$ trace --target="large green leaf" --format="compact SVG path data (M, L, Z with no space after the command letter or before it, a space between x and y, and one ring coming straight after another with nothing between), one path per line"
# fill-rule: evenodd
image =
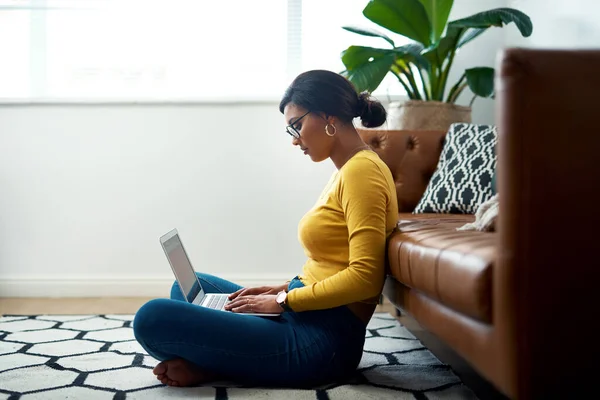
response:
M489 28L472 28L467 30L465 34L463 35L458 43L457 47L459 48L463 46L467 43L474 39L486 31Z
M407 37L421 43L426 47L431 46L431 25L425 9L419 0L371 0L367 5L363 11L363 15L373 22L391 31Z
M347 70L351 70L371 61L371 59L381 58L386 55L394 58L394 49L384 49L361 46L351 46L341 53L341 58Z
M350 26L344 26L342 28L348 31L362 35L367 36L374 37L378 37L382 38L395 47L395 45L393 41L390 37L379 31L371 28L366 28Z
M468 69L465 72L467 83L472 92L477 95L483 97L489 97L493 96L494 92L494 69L489 67L478 67L474 68Z
M424 7L431 25L431 42L436 43L440 38L443 33L447 23L449 15L453 5L453 0L419 0Z
M394 61L394 54L387 54L374 59L359 66L356 66L355 69L342 71L341 74L349 79L354 85L358 92L366 91L373 92L379 85L389 71Z
M408 63L411 63L422 69L429 69L429 61L420 54L423 49L422 45L418 43L412 43L392 49L385 49L362 46L351 46L346 50L341 53L341 58L348 71L367 62L371 59L379 58L385 55L393 56L397 59L401 59Z
M417 66L418 68L428 70L430 69L430 64L429 60L424 57L421 53L424 48L420 43L413 43L405 45L396 48L392 51L398 56L396 57L402 59L408 63L411 63Z
M531 20L526 14L518 10L510 8L498 8L475 14L465 18L449 22L449 26L461 28L482 28L486 29L493 26L498 27L502 27L507 24L514 22L522 35L526 37L531 35L533 28Z
M391 68L394 63L402 63L406 66L413 64L419 68L429 70L429 63L420 53L423 49L422 44L414 43L391 49L385 49L360 46L351 46L346 50L342 52L341 57L346 69L342 74L347 77L361 90L367 90L371 91L376 89L385 75ZM389 70L384 71L385 67Z
M441 38L439 42L431 46L421 54L435 67L436 67L440 70L444 61L451 51L457 48L457 44L464 32L464 28L460 28L451 26L448 27L446 34Z

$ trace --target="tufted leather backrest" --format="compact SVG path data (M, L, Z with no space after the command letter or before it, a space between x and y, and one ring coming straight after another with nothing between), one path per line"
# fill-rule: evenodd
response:
M441 153L446 131L423 131L358 129L358 132L363 139L381 158L391 170L396 186L398 200L399 212L412 212L424 193L431 177L435 171Z

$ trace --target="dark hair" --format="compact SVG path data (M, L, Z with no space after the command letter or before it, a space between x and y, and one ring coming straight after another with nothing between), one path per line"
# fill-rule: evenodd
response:
M381 126L386 120L387 114L385 109L380 102L371 98L368 92L358 93L351 82L339 74L325 70L311 70L298 75L285 92L278 108L282 114L287 104L293 103L304 108L308 111L325 113L326 115L338 117L344 122L349 122L356 117L360 116L363 126L370 128Z

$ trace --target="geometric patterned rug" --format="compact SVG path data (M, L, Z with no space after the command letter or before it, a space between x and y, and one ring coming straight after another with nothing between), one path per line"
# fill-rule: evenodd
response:
M134 315L0 316L0 400L43 400L66 399L82 400L183 399L315 399L320 400L333 399L476 399L475 395L460 380L447 365L443 364L391 315L378 312L368 325L363 357L354 377L348 381L333 383L313 389L284 389L241 386L230 382L214 382L206 386L175 388L162 385L150 371L158 362L148 355L135 340L131 325Z

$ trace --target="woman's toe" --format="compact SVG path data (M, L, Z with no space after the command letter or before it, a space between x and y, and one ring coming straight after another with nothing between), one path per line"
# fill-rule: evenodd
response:
M153 370L153 373L156 375L163 375L166 373L167 369L167 364L164 362L159 362L161 363L157 364Z

